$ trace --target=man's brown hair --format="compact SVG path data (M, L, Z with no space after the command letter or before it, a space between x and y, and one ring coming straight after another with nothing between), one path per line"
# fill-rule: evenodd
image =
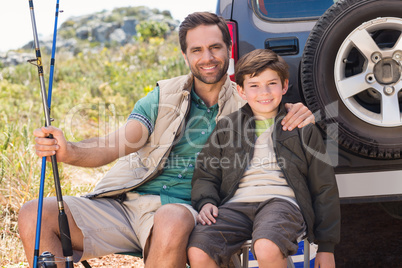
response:
M220 30L221 30L224 42L229 49L232 43L230 33L224 18L220 17L213 13L207 12L196 12L189 15L184 19L179 28L179 40L182 52L186 54L187 45L186 40L187 32L201 25L217 25Z
M235 69L235 81L239 86L243 88L244 84L245 76L249 75L253 77L257 76L268 68L276 72L280 78L283 86L286 79L289 79L289 75L288 66L284 59L271 50L265 49L257 49L248 53L242 57L240 59L237 63Z

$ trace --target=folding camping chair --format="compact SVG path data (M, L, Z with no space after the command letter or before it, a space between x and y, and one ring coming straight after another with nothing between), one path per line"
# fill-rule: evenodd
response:
M231 258L235 268L249 268L249 251L251 247L251 240L249 240L245 242L240 251L233 255ZM310 266L310 245L307 239L303 239L303 246L304 250L303 255L304 258L303 263L303 268L309 268ZM118 253L116 254L129 255L135 257L142 257L142 253L128 252L126 253ZM292 256L287 257L288 268L295 268L294 262L293 261ZM81 263L83 264L85 268L91 268L91 267L87 261L82 261Z

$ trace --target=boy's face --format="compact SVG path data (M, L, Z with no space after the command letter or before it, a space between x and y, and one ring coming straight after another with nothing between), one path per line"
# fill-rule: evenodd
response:
M250 75L246 75L244 81L243 88L238 85L237 88L240 95L243 99L247 101L257 119L262 120L275 117L277 113L279 104L280 104L283 95L287 92L288 88L288 80L285 80L283 85L277 72L270 69L266 69L266 70L259 74L258 76L250 77Z
M214 84L219 82L225 77L229 64L229 53L232 49L227 47L223 40L223 36L218 26L216 25L201 25L188 31L186 37L187 49L185 54L183 53L184 58L195 78L206 84Z

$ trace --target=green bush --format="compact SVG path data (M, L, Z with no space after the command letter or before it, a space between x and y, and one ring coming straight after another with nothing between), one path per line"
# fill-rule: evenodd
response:
M151 21L143 21L138 24L137 23L136 29L138 36L144 40L148 40L153 37L157 37L164 38L166 33L169 31L169 27L167 23L163 22Z
M74 27L66 27L62 30L58 32L60 33L58 33L61 38L66 39L72 38L76 37L76 31Z

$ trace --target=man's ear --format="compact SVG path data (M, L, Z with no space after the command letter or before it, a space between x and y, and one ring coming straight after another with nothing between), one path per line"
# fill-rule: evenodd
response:
M246 97L244 90L240 85L237 85L237 90L239 94L242 99L247 100Z
M289 84L289 80L287 78L284 82L282 91L282 95L285 95L287 93Z
M181 52L187 66L190 67L189 62L188 64L188 60L186 55L182 50Z

